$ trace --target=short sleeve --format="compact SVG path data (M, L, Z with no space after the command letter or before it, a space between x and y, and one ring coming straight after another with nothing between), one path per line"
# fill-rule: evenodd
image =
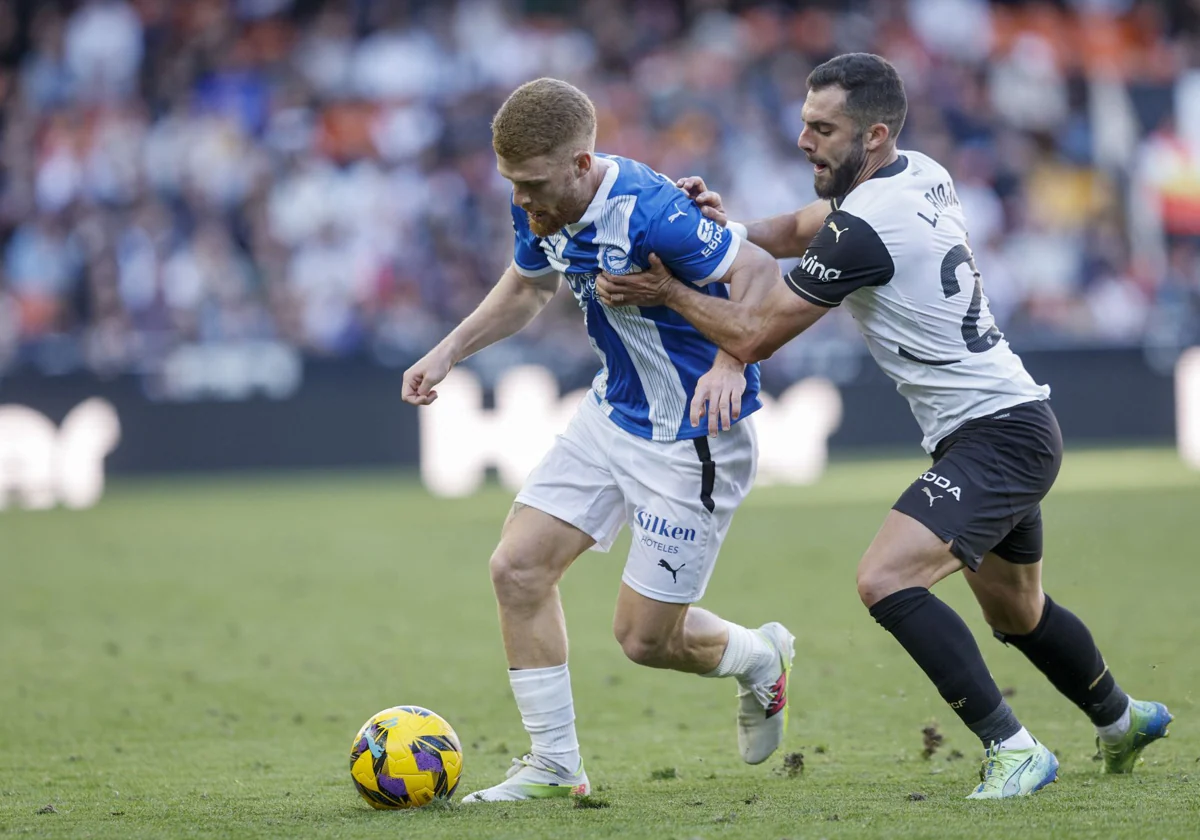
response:
M732 232L703 216L698 206L681 192L679 198L668 204L659 212L650 229L651 233L647 241L647 250L656 254L677 277L697 286L720 280L730 269L738 252L740 241Z
M550 273L555 270L540 246L540 239L533 234L529 227L526 212L514 204L511 204L512 221L514 232L514 263L518 272L527 277L537 277Z
M860 288L885 285L893 278L894 266L892 256L876 231L865 221L844 211L836 210L827 216L820 231L813 239L800 261L784 278L791 290L813 303L827 307L836 307L850 294Z

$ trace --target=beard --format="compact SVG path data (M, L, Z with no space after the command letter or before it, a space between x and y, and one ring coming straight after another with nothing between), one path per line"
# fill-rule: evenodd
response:
M814 178L814 189L819 198L828 199L845 195L852 187L866 160L865 145L860 138L851 148L845 159L836 166L828 162L823 184L819 176Z
M566 219L560 214L549 211L542 211L537 215L527 212L527 219L530 230L536 236L542 238L550 237L560 231L567 223Z

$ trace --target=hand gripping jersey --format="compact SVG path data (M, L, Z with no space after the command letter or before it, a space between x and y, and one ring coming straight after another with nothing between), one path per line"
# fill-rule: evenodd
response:
M968 240L966 225L951 177L941 165L919 153L901 152L897 160L843 197L832 202L834 208L798 264L785 279L794 291L815 304L831 307L845 303L864 336L873 357L905 397L924 434L923 447L931 454L939 440L967 421L1019 404L1048 398L1050 390L1031 378L994 323Z
M694 427L690 423L690 405L697 380L710 369L718 348L683 318L666 307L606 307L595 296L596 277L601 268L612 274L636 273L649 265L649 253L656 253L678 279L698 285L709 295L728 297L727 285L715 282L727 273L737 254L739 239L701 214L698 207L666 177L631 159L597 154L607 167L601 186L581 219L544 239L531 233L525 212L513 204L514 260L517 270L528 278L556 271L563 274L583 312L590 342L603 364L591 387L602 410L621 428L639 437L662 442L706 436L707 423ZM748 365L745 373L747 384L742 403L742 418L760 408L758 366Z

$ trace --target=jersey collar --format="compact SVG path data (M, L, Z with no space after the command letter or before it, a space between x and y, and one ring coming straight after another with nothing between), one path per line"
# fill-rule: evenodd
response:
M881 168L873 174L869 180L891 177L900 174L906 170L908 163L908 159L905 155L901 154L890 164Z
M614 159L596 156L596 159L605 161L608 167L595 195L583 215L577 222L566 225L563 230L572 238L595 222L601 213L619 174L619 165Z
M901 153L896 160L876 171L868 180L872 180L892 177L906 171L908 164L908 158ZM831 200L831 205L834 210L838 210L845 200L848 195L841 195Z

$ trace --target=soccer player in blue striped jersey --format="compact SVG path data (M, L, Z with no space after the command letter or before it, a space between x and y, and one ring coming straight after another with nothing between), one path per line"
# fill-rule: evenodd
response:
M404 376L404 400L419 406L436 400L436 385L465 357L520 330L544 307L565 278L579 305L601 368L572 421L520 490L490 562L513 693L533 746L497 785L468 795L463 802L495 802L589 793L577 738L567 658L567 634L557 584L568 567L589 548L607 551L625 523L634 534L615 605L614 634L628 657L638 664L713 677L733 677L738 685L737 741L744 761L760 764L778 748L786 728L787 680L794 654L792 635L776 621L751 630L694 606L702 597L735 510L753 483L758 456L751 415L759 407L757 366L743 366L668 307L608 307L595 296L599 271L618 274L643 270L654 252L682 279L713 297L728 297L730 288L763 288L749 276L779 280L779 269L770 255L707 219L685 192L641 162L595 153L595 110L585 94L563 81L540 79L519 87L497 112L492 127L498 170L513 186L514 260L479 307Z

